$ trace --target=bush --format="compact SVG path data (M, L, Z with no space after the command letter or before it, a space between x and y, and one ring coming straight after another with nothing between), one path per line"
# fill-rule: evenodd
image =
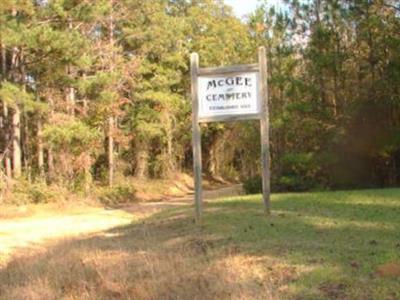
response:
M275 192L298 192L313 191L317 191L324 190L323 186L318 184L316 181L311 178L303 177L296 175L290 174L292 175L287 175L279 177L275 179L271 182L272 190Z
M30 202L35 204L55 202L57 198L57 195L45 185L43 184L33 184L29 187L28 192L28 196L30 200Z
M41 204L55 202L60 200L60 198L63 198L63 194L56 190L52 186L48 186L44 183L30 183L25 180L21 179L17 181L14 181L10 192L6 198L4 198L3 202L9 204L17 205L32 204Z
M136 192L132 185L125 184L123 185L119 185L112 187L103 188L99 190L98 198L101 203L105 205L115 205L119 204L128 203L135 200L135 196Z
M320 169L319 164L315 153L309 152L290 152L283 155L279 163L282 169L279 175L272 178L272 189L277 192L299 192L313 190L319 186L320 178L319 179Z
M246 195L247 194L257 194L262 193L262 180L261 176L254 176L256 177L252 177L245 180L243 184L243 189Z

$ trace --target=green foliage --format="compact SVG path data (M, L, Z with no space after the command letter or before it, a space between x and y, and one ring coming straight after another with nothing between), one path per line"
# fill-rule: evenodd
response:
M256 176L254 177L245 179L243 182L243 189L245 193L246 194L250 195L251 194L257 194L262 193L262 180L261 176Z
M316 188L320 181L319 174L320 163L315 159L315 154L311 152L307 153L297 153L288 153L283 156L281 162L282 171L281 176L273 180L273 184L274 190L281 191L304 191Z
M0 46L6 60L1 57L0 101L2 115L7 114L0 128L0 152L10 143L14 132L22 149L13 154L24 159L26 177L45 176L47 180L63 184L74 190L87 190L94 179L104 181L113 173L110 157L114 158L114 172L164 178L179 170L192 169L191 136L190 53L198 52L202 68L256 62L258 46L267 47L269 75L268 84L270 108L272 187L277 191L380 186L394 186L399 184L400 64L400 24L397 8L382 1L289 1L282 1L285 9L270 9L269 3L259 7L246 21L239 20L223 2L218 0L183 1L143 0L116 1L98 0L95 5L90 1L6 1L0 7ZM259 154L259 125L255 122L202 124L202 143L205 173L234 179L251 178L260 173ZM12 120L20 123L12 128ZM117 170L123 164L125 171ZM40 170L34 174L30 170Z
M4 203L9 204L17 205L34 204L42 204L58 202L62 202L65 198L65 190L60 189L60 187L50 186L44 183L40 182L34 183L30 183L22 178L17 181L13 182L13 184L10 191L4 199Z
M27 192L30 202L35 203L33 204L43 203L47 203L59 201L60 200L56 198L60 196L58 195L53 191L49 189L48 188L45 184L34 184L29 187L29 188Z
M59 124L48 124L44 127L43 132L43 136L47 143L56 149L61 150L61 149L70 151L75 154L79 154L84 151L92 149L92 151L95 150L95 146L98 142L98 140L101 136L98 130L92 128L80 121L76 120L67 120Z
M99 201L103 204L109 206L129 203L136 200L135 196L136 192L134 188L131 184L125 183L126 184L115 185L117 186L109 187L99 188L97 193Z
M0 86L0 100L12 107L18 107L22 108L27 112L37 111L42 113L46 111L47 107L48 106L43 103L35 101L34 102L34 98L32 94L27 92L20 86L12 83L8 81L3 81Z

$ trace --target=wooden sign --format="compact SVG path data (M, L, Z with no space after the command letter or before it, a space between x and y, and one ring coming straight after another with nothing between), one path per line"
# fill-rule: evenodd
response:
M202 216L202 179L201 138L200 123L207 122L231 121L251 119L256 119L260 120L261 132L261 151L263 175L263 198L266 212L270 214L270 200L269 123L267 76L267 69L266 52L264 47L259 47L259 60L258 64L253 64L216 68L199 68L199 57L195 52L191 56L192 107L192 135L195 187L196 222L201 222Z

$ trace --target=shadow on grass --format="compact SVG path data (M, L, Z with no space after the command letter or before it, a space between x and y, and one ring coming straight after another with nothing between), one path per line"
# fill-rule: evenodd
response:
M110 230L101 235L60 243L52 247L48 253L26 258L16 259L0 272L0 299L35 299L69 297L96 299L217 299L280 299L284 298L309 299L400 299L400 278L381 278L374 273L378 266L393 261L400 262L400 227L399 216L400 202L393 202L400 197L400 190L387 191L376 191L278 195L273 198L274 213L268 217L264 215L260 197L247 197L206 203L203 227L195 226L192 217L192 208L182 207L166 210L131 225Z

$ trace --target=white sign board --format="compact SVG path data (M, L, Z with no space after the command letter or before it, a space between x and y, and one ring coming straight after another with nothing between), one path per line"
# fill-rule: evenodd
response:
M259 72L240 73L242 74L218 76L198 76L198 87L199 119L216 116L223 116L232 115L230 116L242 115L259 114L261 111L259 92Z

